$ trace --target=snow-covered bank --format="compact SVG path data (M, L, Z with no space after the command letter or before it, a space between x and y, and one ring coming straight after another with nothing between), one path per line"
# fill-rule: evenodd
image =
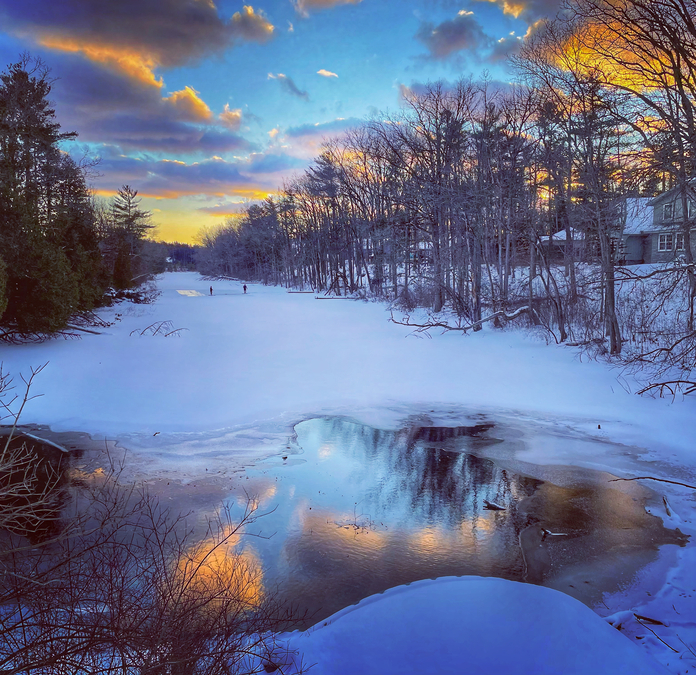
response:
M132 451L142 471L172 471L185 478L284 450L293 423L316 414L346 414L381 428L395 428L411 415L428 415L432 422L455 425L466 414L479 413L509 421L521 442L515 459L535 464L573 464L598 467L622 476L649 475L696 484L696 456L693 443L696 400L672 401L635 397L607 364L583 361L573 349L547 344L521 332L488 329L469 336L451 333L427 339L410 336L410 329L390 323L384 305L343 300L315 300L312 294L288 294L284 289L251 285L245 296L240 283L228 281L210 283L191 273L165 274L158 282L163 295L152 305L119 305L101 313L115 324L101 335L86 335L80 340L56 340L38 345L2 346L3 369L17 375L48 361L31 393L44 395L29 402L22 421L48 424L57 430L78 430L117 439ZM664 642L633 620L623 621L624 627L675 673L688 673L696 664L688 649L696 650L696 546L678 550L676 566L665 576L664 570L647 571L663 586L642 605L627 608L670 625L651 625ZM673 508L672 524L693 535L696 504L693 490L656 483ZM148 325L169 320L179 335L139 335ZM524 640L513 637L510 650L526 651ZM542 444L533 432L541 427L550 432ZM472 606L471 613L483 617L483 607ZM361 636L343 635L354 644ZM625 445L610 447L604 439Z
M313 665L311 672L317 675L397 675L403 673L426 673L432 675L459 675L463 673L519 675L654 675L667 672L579 602L556 591L500 579L473 577L444 577L399 587L369 598L336 614L327 621L303 634L295 634L289 644L301 654L305 666Z

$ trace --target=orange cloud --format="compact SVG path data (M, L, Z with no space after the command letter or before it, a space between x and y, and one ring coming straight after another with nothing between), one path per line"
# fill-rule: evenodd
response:
M324 77L328 78L333 77L338 78L338 76L336 73L323 69L321 69L316 73Z
M522 2L517 2L506 0L487 0L487 1L498 5L502 7L504 14L512 15L514 18L518 18L522 12L526 7L526 3Z
M553 54L551 59L557 67L590 76L597 77L608 86L620 87L640 92L669 88L675 84L674 67L670 57L663 52L654 50L651 44L641 44L636 35L625 35L625 30L622 25L608 21L603 24L590 23L584 26L581 31L571 34L563 45L561 50Z
M199 92L188 86L182 90L174 92L169 96L162 99L169 104L176 110L180 117L189 121L198 122L209 121L212 117L212 112L206 103L198 96Z
M242 118L242 109L230 109L229 104L225 104L223 112L219 113L219 118L223 124L233 131L240 129Z
M239 35L249 40L253 40L259 42L265 42L273 37L274 27L266 18L263 12L256 13L252 7L245 5L241 13L237 12L233 15L232 20L233 31L235 35Z
M268 42L274 35L274 28L263 12L246 5L225 23L212 0L159 0L155 3L139 3L134 0L120 0L114 3L80 2L74 17L67 11L62 21L55 21L51 12L24 7L35 3L14 3L9 19L16 33L35 40L44 47L55 50L82 54L89 60L107 66L141 82L161 87L163 82L154 75L155 68L168 68L194 61L206 54L222 52L240 41Z
M153 56L141 53L124 50L113 46L92 44L88 42L81 43L76 40L54 36L43 36L39 38L39 43L43 46L53 50L76 53L81 53L90 60L102 64L111 69L119 71L142 83L162 88L163 84L162 79L155 76L154 69L159 65Z

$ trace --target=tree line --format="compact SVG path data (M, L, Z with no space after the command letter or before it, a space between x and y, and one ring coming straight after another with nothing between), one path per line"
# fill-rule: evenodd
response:
M405 90L400 111L376 115L339 139L329 140L304 174L286 184L279 195L247 209L243 216L204 238L198 269L209 274L230 275L339 293L373 293L412 308L417 305L455 313L461 326L478 326L485 317L526 314L531 322L542 322L558 341L601 342L616 356L637 336L652 332L653 345L663 347L658 329L634 325L635 313L620 294L626 275L616 266L621 260L621 228L628 196L652 196L675 186L688 214L687 201L692 200L696 130L696 67L696 4L691 0L566 0L560 15L527 39L513 62L519 82L509 87L463 79L454 85L432 83L416 91ZM653 285L661 289L680 279L668 301L657 290L653 302L667 302L676 317L672 333L693 342L696 289L691 232L693 221L686 217L680 229L685 240L684 263Z
M0 75L0 260L0 339L9 340L55 333L66 328L73 316L105 303L120 292L136 287L153 273L164 271L167 258L173 255L192 264L191 252L185 244L161 245L146 239L153 227L150 213L141 209L137 190L125 184L110 202L96 200L88 184L89 162L78 163L63 149L66 142L76 138L77 133L61 131L48 97L51 90L49 71L42 62L25 55Z

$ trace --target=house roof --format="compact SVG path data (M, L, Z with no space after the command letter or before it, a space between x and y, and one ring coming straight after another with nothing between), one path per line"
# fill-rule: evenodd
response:
M650 206L656 206L665 203L673 199L681 193L682 186L678 185L651 199ZM694 178L687 181L688 184L692 193L696 186L695 183L696 179Z

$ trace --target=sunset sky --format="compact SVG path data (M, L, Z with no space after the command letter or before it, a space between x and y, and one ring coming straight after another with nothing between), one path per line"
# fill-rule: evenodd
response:
M44 60L56 80L51 94L62 129L79 132L79 139L66 147L76 158L100 158L91 181L98 194L108 197L124 183L138 190L158 227L156 238L192 242L202 228L214 227L249 202L272 193L317 155L322 140L385 110L397 111L404 91L434 80L454 81L463 76L481 77L485 71L492 80L508 82L513 76L504 63L537 21L555 14L560 0L262 0L250 6L236 0L121 0L0 0L0 66L3 70L25 51Z

